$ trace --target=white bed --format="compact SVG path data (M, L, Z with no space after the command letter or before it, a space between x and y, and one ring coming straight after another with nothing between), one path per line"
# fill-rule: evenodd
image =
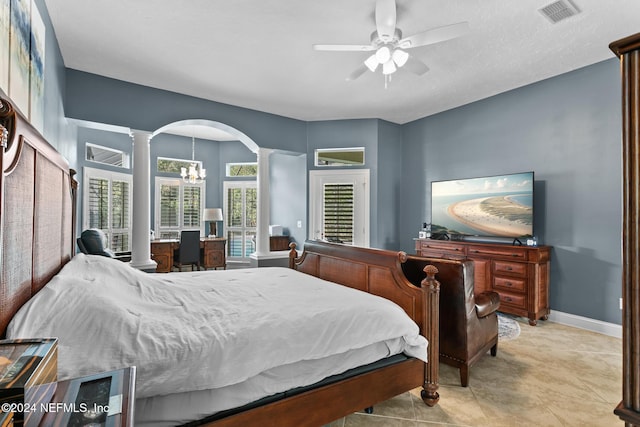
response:
M59 378L64 379L130 366L137 366L136 425L174 425L202 418L214 412L236 407L276 393L315 383L326 377L400 353L426 361L428 344L416 325L401 308L387 299L322 280L292 269L268 268L187 273L145 274L121 262L103 257L79 254L75 256L51 281L18 312L7 329L7 338L59 337Z

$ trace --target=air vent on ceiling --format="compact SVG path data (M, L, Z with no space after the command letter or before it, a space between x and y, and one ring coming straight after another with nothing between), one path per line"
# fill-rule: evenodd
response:
M560 0L546 6L546 7L539 9L540 13L541 13L554 24L579 13L579 10L568 0Z

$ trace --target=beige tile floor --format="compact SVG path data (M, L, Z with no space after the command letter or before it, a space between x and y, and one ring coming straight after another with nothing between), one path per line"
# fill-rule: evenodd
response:
M520 336L515 340L499 342L497 357L485 356L471 368L470 384L468 388L459 387L458 371L448 366L442 366L440 373L440 403L431 409L424 405L417 389L376 405L373 414L356 413L332 423L330 427L382 426L389 427L462 426L581 426L624 426L623 422L612 412L622 397L622 340L552 322L538 322L538 326L530 327L525 319L518 319L521 329Z

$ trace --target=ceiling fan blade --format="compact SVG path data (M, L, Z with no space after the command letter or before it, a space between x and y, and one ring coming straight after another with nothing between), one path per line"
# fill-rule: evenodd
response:
M384 42L390 42L394 37L396 26L396 5L395 0L377 0L375 12L376 28L379 38Z
M402 68L403 69L411 72L415 74L420 76L424 74L429 71L429 67L425 63L418 59L412 56L410 56L407 61Z
M437 43L448 40L465 35L470 31L469 24L467 21L431 29L405 38L399 41L399 46L403 48L410 48Z
M336 44L314 44L313 46L314 50L323 51L371 51L375 49L372 45L358 45Z
M352 72L346 79L347 81L351 81L355 80L365 73L368 69L366 65L362 64L362 65Z

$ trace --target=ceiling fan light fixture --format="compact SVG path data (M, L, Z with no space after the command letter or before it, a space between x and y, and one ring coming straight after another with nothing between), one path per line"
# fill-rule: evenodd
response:
M379 64L379 63L375 54L373 54L364 61L364 63L371 72L375 72Z
M397 70L397 68L393 60L389 60L383 64L383 66L382 73L385 75L389 75L393 73Z
M386 64L391 58L391 51L389 47L385 45L379 47L376 52L375 55L377 60L379 64Z
M392 56L393 60L397 66L397 67L401 67L405 65L409 57L409 55L407 52L400 49L395 49L393 52Z

